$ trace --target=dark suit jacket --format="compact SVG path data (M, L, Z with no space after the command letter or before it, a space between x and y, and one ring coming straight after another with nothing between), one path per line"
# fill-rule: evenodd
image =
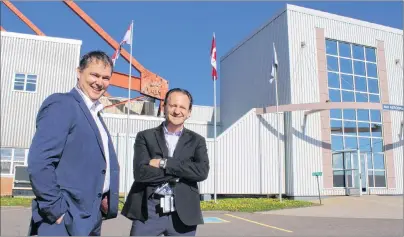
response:
M36 197L32 203L32 221L37 225L43 222L53 224L61 215L65 214L63 222L71 235L88 235L94 226L94 220L99 214L106 166L106 162L101 137L96 124L87 106L77 90L73 89L68 93L55 93L46 98L39 110L36 122L36 132L33 138L28 157L28 170L33 191ZM111 138L107 131L109 140L110 178L110 189L108 193L109 207L107 219L116 217L118 212L119 166ZM31 228L31 234L35 234L35 228Z
M147 200L159 184L163 183L176 178L181 178L174 188L175 202L175 206L178 214L183 223L187 225L194 225L203 224L203 219L200 207L200 202L199 191L197 183L207 179L210 167L208 158L206 142L204 138L198 134L185 128L177 144L173 157L169 158L162 124L156 128L146 130L138 133L134 147L135 151L134 164L134 174L135 180L128 195L121 214L132 220L136 219L144 221L148 219L147 206ZM168 159L166 169L156 168L149 166L149 160L156 157L163 157Z

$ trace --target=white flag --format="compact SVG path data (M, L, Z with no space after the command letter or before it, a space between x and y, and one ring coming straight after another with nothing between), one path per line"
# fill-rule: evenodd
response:
M270 83L272 83L275 78L276 80L276 74L278 66L277 52L276 51L275 45L273 42L273 56L272 65L271 76Z

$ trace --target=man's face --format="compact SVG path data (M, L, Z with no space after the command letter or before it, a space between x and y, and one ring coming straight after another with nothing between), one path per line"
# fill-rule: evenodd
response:
M93 60L88 66L88 67L81 71L77 68L78 79L78 83L82 91L93 101L97 100L104 94L108 87L110 83L110 79L112 74L112 69L109 65L102 62L98 60Z
M167 104L165 106L165 112L168 122L176 126L181 125L185 122L186 119L188 119L191 113L191 110L189 109L190 105L190 100L186 94L179 92L174 92L172 93L171 93L167 100Z

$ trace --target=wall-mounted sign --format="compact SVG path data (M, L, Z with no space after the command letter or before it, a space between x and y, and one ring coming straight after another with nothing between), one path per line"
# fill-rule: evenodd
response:
M400 111L404 111L404 106L399 105L383 104L383 110L389 110Z

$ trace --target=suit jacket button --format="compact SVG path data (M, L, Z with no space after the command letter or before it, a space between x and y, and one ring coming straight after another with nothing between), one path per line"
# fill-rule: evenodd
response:
M100 194L99 192L97 196L99 197L97 198L99 198L103 197L102 196L101 192Z
M107 172L104 170L102 170L102 174L105 174Z

